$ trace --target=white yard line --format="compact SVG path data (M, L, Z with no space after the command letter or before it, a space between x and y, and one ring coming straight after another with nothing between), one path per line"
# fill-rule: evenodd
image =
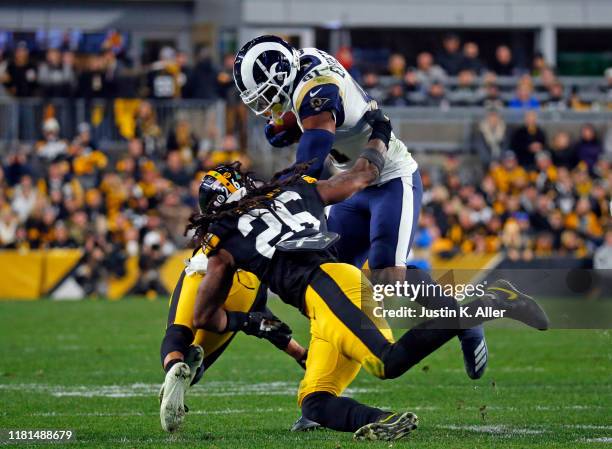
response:
M434 427L447 430L464 430L478 433L482 433L500 435L507 435L511 436L516 435L533 435L546 433L546 431L541 429L521 428L499 424L501 425L439 425Z
M133 411L135 412L118 412L114 413L94 412L65 413L63 412L36 412L27 414L27 416L54 417L117 417L140 416L155 416L160 414L157 412L146 412L148 413ZM234 409L230 408L217 410L190 410L187 415L225 415L254 413L264 413L295 412L295 409L278 407L274 408L240 409Z
M494 378L495 373L538 373L547 371L544 368L531 366L522 366L520 367L507 367L491 368L490 370L492 374L489 375ZM443 368L441 369L435 369L436 372L440 371L444 373L458 374L462 374L466 371L462 368Z
M39 384L0 384L0 390L11 391L23 391L45 393L55 397L94 397L123 398L157 396L160 384L135 383L130 385L80 385L70 386ZM298 385L293 382L279 382L243 383L227 381L213 381L211 382L203 382L202 385L190 390L188 394L192 396L217 397L244 396L257 396L261 395L270 396L296 396ZM347 394L376 392L375 388L352 388L347 390Z
M547 411L568 410L591 410L604 409L608 409L611 407L607 407L592 405L576 405L568 404L570 405L550 406L543 406L539 405L535 406L535 410L542 411Z

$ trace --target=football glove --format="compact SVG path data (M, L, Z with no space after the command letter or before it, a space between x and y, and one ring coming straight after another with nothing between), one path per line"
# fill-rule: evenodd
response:
M308 355L308 349L306 349L304 354L300 360L296 360L298 364L302 369L306 370L306 362Z
M302 133L301 129L297 126L292 127L288 129L284 129L278 132L278 127L273 123L267 123L264 128L264 133L269 143L273 146L279 148L285 147L290 145L298 141Z
M369 125L372 127L372 133L369 140L377 138L382 140L388 148L388 145L391 137L392 129L391 120L379 109L374 110L366 112L364 116Z
M247 319L241 328L244 333L268 340L278 348L282 350L286 349L292 337L292 331L290 327L268 311L264 312L248 312Z

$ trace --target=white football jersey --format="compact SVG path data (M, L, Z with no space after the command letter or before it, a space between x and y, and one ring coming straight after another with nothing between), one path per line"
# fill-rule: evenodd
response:
M305 48L300 50L300 60L302 67L292 97L293 112L298 119L298 123L303 129L301 112L303 117L305 108L311 115L320 110L324 110L328 102L334 103L334 113L337 125L333 149L326 161L326 165L333 173L351 168L366 145L372 130L363 116L366 112L377 108L377 105L333 56L315 48ZM384 168L379 181L381 183L400 177L410 177L418 169L417 164L404 144L398 139L392 136L386 156ZM340 99L330 98L336 90L330 86L337 86ZM332 92L331 96L325 93Z

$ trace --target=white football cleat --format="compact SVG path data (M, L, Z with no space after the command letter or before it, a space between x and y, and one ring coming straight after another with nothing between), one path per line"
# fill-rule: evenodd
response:
M166 375L165 380L160 392L160 419L162 428L166 431L171 432L177 430L183 421L185 415L184 396L190 384L191 375L189 366L185 362L180 362L173 365Z

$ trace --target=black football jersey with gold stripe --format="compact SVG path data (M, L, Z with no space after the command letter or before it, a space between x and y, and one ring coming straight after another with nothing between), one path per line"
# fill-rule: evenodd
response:
M276 245L287 240L315 235L321 229L325 229L324 205L317 191L314 178L304 177L294 184L280 187L269 194L269 199L263 201L260 206L251 209L242 214L221 219L210 226L205 245L205 253L210 254L221 248L231 253L237 268L254 273L260 280L269 284L271 290L280 295L283 300L301 308L301 299L295 297L300 289L296 283L300 279L309 277L309 271L316 268L320 261L329 261L334 259L328 250L316 255L303 252L293 255L288 255L277 250Z

